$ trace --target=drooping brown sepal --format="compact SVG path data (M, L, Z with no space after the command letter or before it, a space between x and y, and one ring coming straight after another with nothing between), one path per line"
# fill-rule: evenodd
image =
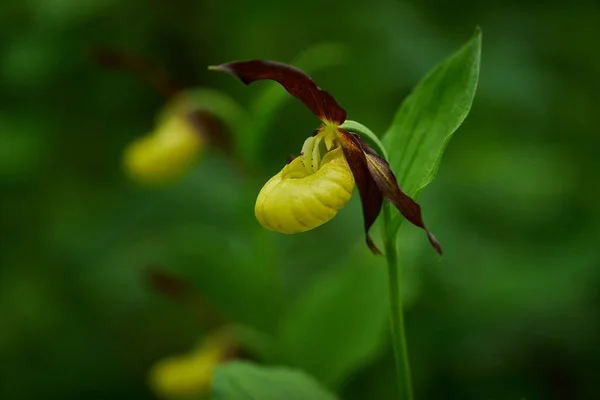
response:
M366 237L366 242L371 251L376 254L381 254L369 235L369 231L380 213L383 201L383 196L376 182L370 174L366 157L359 140L355 135L342 129L338 129L340 140L345 157L351 170L358 188L361 200L364 220L364 226Z
M413 224L425 230L428 236L430 242L437 252L442 256L442 249L440 244L433 234L427 228L424 223L421 212L421 207L410 197L402 191L387 161L376 153L363 139L358 136L356 138L365 155L367 165L370 175L385 198L387 198L400 212L405 218Z
M211 67L210 69L229 73L235 76L247 85L258 80L273 80L279 83L291 94L302 101L317 117L323 121L338 125L342 124L346 118L346 112L329 93L319 88L311 78L304 72L288 64L267 60L251 60L247 61L233 62Z

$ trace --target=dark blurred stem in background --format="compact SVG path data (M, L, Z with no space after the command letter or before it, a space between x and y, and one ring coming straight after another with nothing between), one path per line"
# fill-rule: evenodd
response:
M384 241L386 259L387 263L390 306L390 315L392 339L396 364L397 381L399 388L402 400L413 400L413 394L410 365L408 357L404 325L402 296L400 290L400 272L398 264L396 237L396 233L389 238L387 234L389 225L391 221L390 206L387 202L383 204L384 226Z

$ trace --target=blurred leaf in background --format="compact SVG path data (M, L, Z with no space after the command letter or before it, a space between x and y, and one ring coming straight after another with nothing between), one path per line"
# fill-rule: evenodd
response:
M222 366L217 369L215 378L212 398L216 400L239 399L259 399L272 400L281 399L300 400L304 399L327 400L334 400L335 396L322 387L319 383L301 371L295 371L288 368L274 367L267 368L240 362L232 362Z
M325 277L317 276L317 281L292 305L287 309L281 323L280 344L283 360L292 365L298 366L331 387L338 387L349 374L358 370L366 363L374 359L381 349L388 326L388 315L386 290L387 286L384 269L361 265L359 266L343 266L327 273Z

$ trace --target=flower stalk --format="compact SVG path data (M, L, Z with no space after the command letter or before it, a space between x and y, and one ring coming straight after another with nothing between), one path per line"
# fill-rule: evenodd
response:
M403 310L403 301L400 287L401 283L401 272L398 263L397 243L396 234L389 236L385 233L384 238L384 246L388 272L388 281L390 308L390 322L396 367L397 381L402 400L413 400L412 380L405 333ZM387 234L391 220L390 203L383 204L384 230Z
M388 286L390 306L390 325L396 366L397 382L402 400L413 400L412 379L407 347L403 313L403 302L401 288L401 272L398 264L397 237L398 228L393 229L392 218L392 205L388 202L384 202L382 209L384 224L383 230L384 248L388 273ZM357 122L347 120L342 127L348 130L370 140L381 155L388 159L385 148L376 135L365 126Z

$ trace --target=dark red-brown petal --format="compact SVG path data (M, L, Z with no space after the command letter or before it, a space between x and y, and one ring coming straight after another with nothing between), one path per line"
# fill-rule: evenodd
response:
M400 212L406 219L415 225L422 228L426 231L430 242L437 252L441 255L442 251L441 245L435 237L426 227L422 219L421 208L415 201L402 191L387 161L381 157L361 138L357 134L356 138L365 154L368 168L372 177L381 191L384 197L388 199Z
M215 329L225 324L225 319L205 296L201 293L197 291L183 279L167 271L155 266L147 266L144 271L146 281L151 288L171 299L177 301L186 306L193 311L202 323L209 329Z
M144 271L146 280L150 287L160 293L175 300L181 300L194 296L194 291L190 285L181 278L166 271L149 265Z
M211 145L223 151L227 154L233 155L232 133L229 127L220 119L216 116L206 111L194 108L191 104L187 117L188 119L198 134L209 141Z
M210 69L226 72L235 76L247 85L255 81L262 80L273 80L279 83L291 94L299 99L320 119L324 122L340 125L346 120L346 112L329 93L319 88L311 78L302 71L288 64L267 60L250 60L248 61L233 62L211 67Z
M359 140L351 133L341 129L338 129L340 139L343 151L354 177L360 195L362 206L367 246L376 254L381 254L369 235L369 230L377 218L381 210L383 199L381 191L372 176L369 170L365 154L362 149Z
M106 68L110 68L124 71L136 75L152 86L161 93L168 99L172 98L182 90L182 86L177 82L173 78L164 67L148 59L143 58L130 53L107 48L97 48L92 50L92 56L97 63Z

